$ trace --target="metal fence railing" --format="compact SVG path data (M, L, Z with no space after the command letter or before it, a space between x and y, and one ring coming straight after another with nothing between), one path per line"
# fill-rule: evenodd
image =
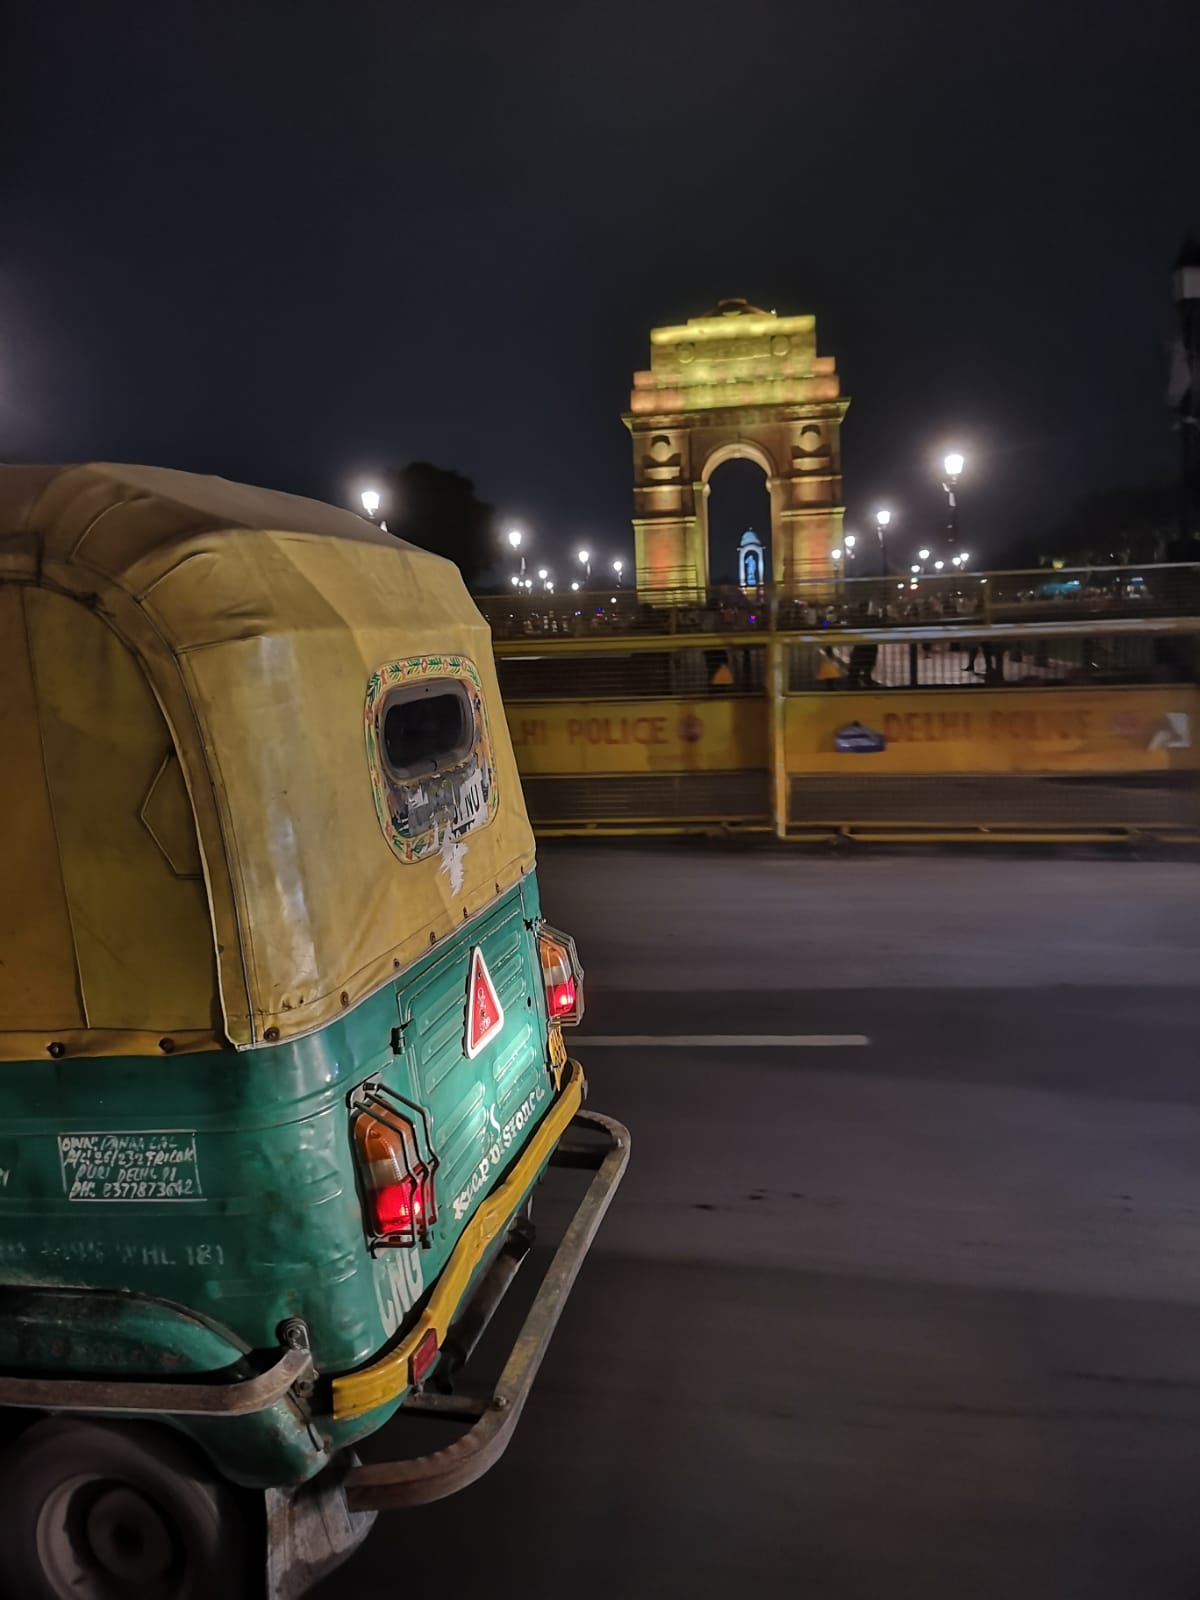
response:
M919 640L862 633L854 641L818 636L788 647L787 687L792 692L845 688L895 689L1073 685L1195 683L1200 663L1196 635L1146 632L1104 632L1102 622L1093 633L1038 634L1035 630L967 630Z
M1163 565L986 573L934 572L879 578L812 578L749 590L727 585L555 592L517 591L479 597L478 602L497 640L564 638L600 642L614 637L846 629L946 626L978 627L1080 620L1143 619L1200 615L1200 564Z
M651 607L632 592L560 611L528 596L484 601L493 621L496 664L530 816L541 833L632 833L726 829L808 838L838 834L875 839L986 837L1099 839L1141 833L1200 843L1200 613L1190 609L1194 567L1160 570L1142 598L1130 598L1132 581L1072 589L1023 618L1019 608L1034 605L1015 574L991 590L1002 602L985 614L885 616L835 596L813 617L811 599L725 595L724 610Z
M723 648L606 652L581 655L558 654L498 655L497 670L504 702L688 697L718 693L726 695L763 695L766 678L764 645Z

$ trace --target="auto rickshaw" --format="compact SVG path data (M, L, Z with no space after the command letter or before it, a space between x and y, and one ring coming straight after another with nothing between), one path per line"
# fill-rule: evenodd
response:
M298 1596L356 1546L378 1509L438 1499L479 1477L507 1445L566 1295L625 1168L629 1139L621 1125L582 1109L585 1081L561 1034L583 1014L582 975L572 942L541 918L531 837L485 626L451 563L400 542L356 515L303 499L167 470L98 465L0 470L0 1588L12 1600L176 1600ZM463 1394L461 1369L532 1243L532 1192L551 1164L592 1173L493 1389ZM423 1455L361 1465L354 1447L395 1415L399 1435L409 1414L451 1420L452 1442Z

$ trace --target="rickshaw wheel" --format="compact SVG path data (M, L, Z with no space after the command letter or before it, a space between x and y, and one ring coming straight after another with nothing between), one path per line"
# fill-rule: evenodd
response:
M244 1600L249 1592L251 1550L249 1532L238 1498L180 1441L156 1426L53 1419L33 1425L11 1446L0 1463L0 1593L8 1600L205 1600L219 1593L223 1600Z

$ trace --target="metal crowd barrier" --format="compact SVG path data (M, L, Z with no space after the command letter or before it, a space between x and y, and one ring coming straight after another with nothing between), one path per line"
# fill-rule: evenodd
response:
M720 615L678 604L646 612L644 600L612 591L594 611L576 595L560 617L529 596L484 600L492 616L497 666L532 819L541 833L761 832L781 838L944 839L1105 839L1144 835L1200 842L1200 610L1193 588L1197 567L1144 569L1146 595L1130 600L1133 573L1077 587L1025 618L1012 610L1030 606L1020 575L1004 575L992 592L1005 598L987 615L890 618L881 610L863 623L847 600L831 597L815 624L794 627L790 607L810 600L745 596Z

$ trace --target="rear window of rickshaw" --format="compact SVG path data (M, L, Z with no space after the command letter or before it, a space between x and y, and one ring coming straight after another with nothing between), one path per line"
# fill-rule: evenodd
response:
M437 773L461 762L469 752L474 740L474 723L469 698L461 682L433 683L391 691L383 703L381 722L383 755L390 775L401 781Z
M376 811L385 839L398 859L409 863L446 850L467 834L489 824L498 807L488 711L478 671L466 657L430 656L385 663L369 679L365 712L366 745Z

